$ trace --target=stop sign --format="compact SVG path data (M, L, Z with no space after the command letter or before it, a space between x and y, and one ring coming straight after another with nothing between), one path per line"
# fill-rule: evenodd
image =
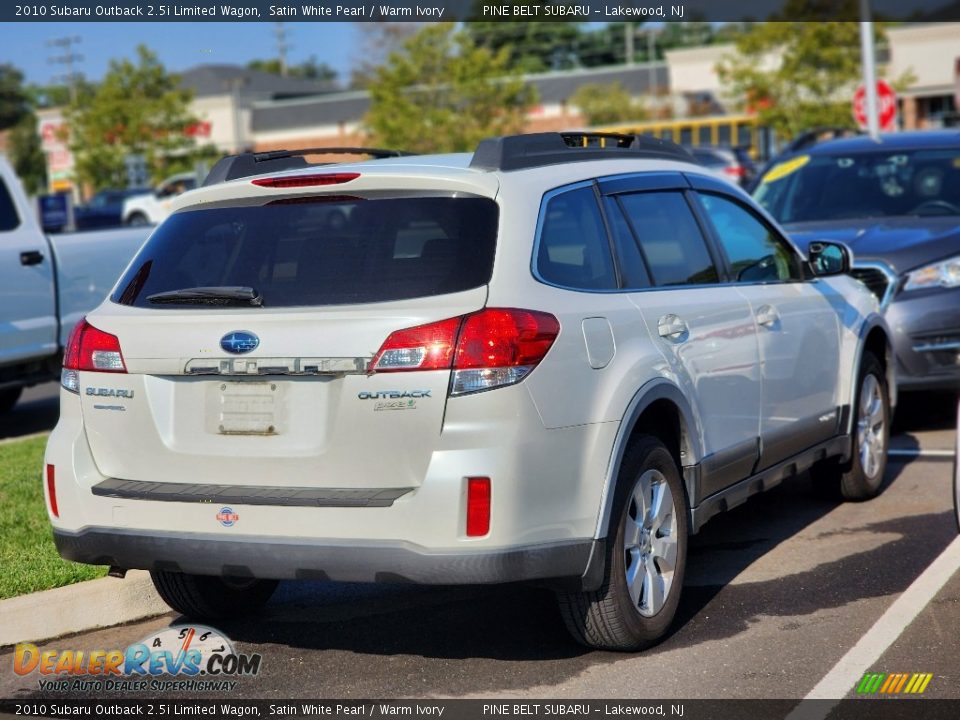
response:
M894 121L897 113L896 94L887 82L881 79L877 83L878 120L881 131L889 131L895 129ZM865 86L861 84L855 92L853 100L853 114L856 121L862 129L867 129L868 125L866 107L866 97Z

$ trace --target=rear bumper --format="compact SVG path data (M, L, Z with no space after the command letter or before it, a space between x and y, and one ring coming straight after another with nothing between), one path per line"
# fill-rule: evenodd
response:
M596 541L590 539L470 552L435 552L410 543L361 543L238 536L230 539L211 534L191 534L93 527L77 532L54 530L55 545L63 557L71 561L130 569L178 571L192 574L249 578L323 580L350 582L402 582L424 584L489 584L522 581L579 578L586 572Z

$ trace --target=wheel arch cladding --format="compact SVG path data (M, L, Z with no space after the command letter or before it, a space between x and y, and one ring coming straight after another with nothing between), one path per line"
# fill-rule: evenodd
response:
M864 353L871 352L877 359L883 368L885 373L891 412L897 405L896 368L896 363L893 353L892 344L889 331L884 320L878 316L872 316L864 325L862 336L861 350L858 356L854 377L858 377ZM853 393L850 400L852 408L855 402L856 383L853 383Z
M699 426L691 407L680 389L664 378L651 381L638 391L627 408L614 444L607 472L595 538L605 538L608 532L615 487L626 450L633 439L640 435L651 435L661 440L667 447L677 464L685 485L688 511L696 490L689 486L696 474L687 475L682 469L697 465L701 458Z

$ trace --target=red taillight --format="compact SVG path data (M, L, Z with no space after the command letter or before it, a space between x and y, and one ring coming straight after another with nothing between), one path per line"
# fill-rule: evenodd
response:
M280 177L257 178L251 181L253 185L272 188L286 188L324 186L346 183L360 177L360 173L325 173L323 174L316 174Z
M739 179L744 177L746 173L745 168L739 165L735 165L733 166L724 166L724 173L731 177Z
M369 365L371 373L417 370L455 370L450 395L470 393L519 382L542 360L559 334L560 324L553 315L537 311L508 308L489 308L479 312L394 332L386 340Z
M46 464L46 480L49 503L51 513L55 518L59 518L59 513L56 495L55 480L55 467L51 464Z
M491 501L491 480L487 477L469 477L467 481L466 536L471 537L478 537L488 535L490 527Z
M446 320L397 331L389 336L371 362L370 366L371 372L450 369L458 330L461 322L461 318L452 318Z
M63 360L63 368L69 370L82 370L125 373L126 369L118 338L91 325L83 318L74 328L69 337Z
M495 309L491 308L465 317L457 346L454 369L497 368L536 365L542 360L559 333L559 324L555 317L549 314L535 311L515 309Z

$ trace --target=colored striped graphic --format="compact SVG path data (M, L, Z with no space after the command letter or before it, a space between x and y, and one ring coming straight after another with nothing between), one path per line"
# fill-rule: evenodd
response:
M932 673L866 673L859 684L856 691L859 694L922 694L926 689L932 679Z

